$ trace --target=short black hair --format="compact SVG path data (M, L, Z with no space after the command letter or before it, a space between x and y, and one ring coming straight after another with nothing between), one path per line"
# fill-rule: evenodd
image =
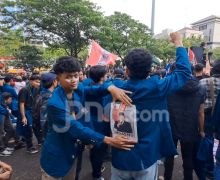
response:
M124 73L123 69L120 68L116 68L113 73L116 79L117 78L121 78L121 79L125 78L125 71Z
M76 58L69 56L63 56L58 59L53 67L53 72L54 70L55 74L61 74L66 72L67 73L79 72L81 71L81 67L80 64Z
M12 97L11 93L5 92L1 94L3 95L2 96L4 100L8 100L9 98L13 98Z
M207 43L203 42L200 44L200 47L204 48L206 44Z
M96 66L91 67L89 71L89 77L94 81L92 82L98 83L101 79L103 77L107 74L107 70L105 66L100 65L96 65Z
M220 59L218 59L214 62L213 67L211 71L211 72L214 76L216 74L220 74Z
M164 69L163 68L160 72L160 73L163 79L166 75L166 70Z
M199 63L194 66L194 71L198 73L198 72L202 72L204 67L205 66L201 63Z
M147 50L143 49L135 49L128 53L124 60L125 64L129 70L130 72L129 77L135 79L143 79L147 78L151 70L152 62L152 56Z
M46 89L50 89L48 88L52 87L53 84L55 80L53 81L43 81L42 79L41 83L42 87Z
M23 76L22 79L23 81L27 81L28 79L28 77L27 76Z
M31 75L30 80L30 81L39 80L41 79L40 75L35 73L36 74Z
M4 79L5 83L9 83L13 78L13 76L11 75L7 75Z

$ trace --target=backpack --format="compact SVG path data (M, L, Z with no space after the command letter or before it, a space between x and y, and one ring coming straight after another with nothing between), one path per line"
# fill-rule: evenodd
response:
M42 117L41 114L42 107L45 107L47 104L47 102L51 95L51 93L40 93L35 96L32 108L32 110L33 124L40 123ZM46 122L46 119L45 120Z

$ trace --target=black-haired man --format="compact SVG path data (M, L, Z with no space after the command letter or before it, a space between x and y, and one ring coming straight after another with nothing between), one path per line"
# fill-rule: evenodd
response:
M205 78L203 73L204 65L200 63L199 63L195 65L194 68L194 76L199 80L203 79L204 78Z
M183 86L187 80L189 80L191 75L191 71L188 56L186 51L183 47L181 36L177 33L173 33L171 36L172 41L176 47L176 54L177 58L176 63L176 69L173 74L165 78L161 79L157 76L149 77L150 71L151 73L152 58L151 54L147 51L143 49L133 49L125 58L126 72L129 78L129 80L122 85L121 88L132 91L131 98L137 110L137 124L138 142L131 151L127 152L112 148L112 180L130 179L143 180L157 180L157 161L163 157L174 155L176 154L176 149L173 142L169 122L169 118L167 110L167 95L174 92Z
M38 75L33 75L30 77L30 81L27 85L27 86L21 89L18 95L19 111L20 115L19 113L18 123L17 124L20 131L24 134L22 134L25 138L27 151L28 153L33 154L37 153L39 151L33 146L32 139L32 134L33 136L32 129L32 120L33 122L32 115L32 107L34 99L39 90L38 89L40 85L40 76Z
M41 92L35 97L32 109L33 125L33 129L35 134L38 138L38 144L40 145L45 138L47 133L47 111L46 113L47 107L47 103L52 94L52 93L56 87L57 87L58 83L56 79L56 75L54 73L48 72L50 73L45 73L41 75Z
M216 60L211 71L211 77L200 80L200 84L205 87L206 91L206 97L204 105L205 111L205 130L206 136L213 140L214 139L213 134L214 128L213 130L212 121L212 117L211 119L212 114L215 104L218 93L220 90L220 59ZM206 162L206 166L207 176L212 177L213 177L214 163L213 153L211 149L211 147L208 153L209 155L209 160ZM213 142L213 147L214 145L214 140Z
M84 117L83 107L85 102L85 96L89 97L90 96L97 97L104 96L111 92L115 98L120 100L129 105L131 100L126 95L128 92L117 88L109 84L103 84L102 86L90 87L78 86L79 80L79 73L81 69L78 60L72 57L60 57L57 61L53 69L56 75L60 85L54 92L48 103L47 109L48 123L48 133L42 148L41 161L41 166L43 170L42 179L44 180L48 178L59 179L64 177L67 179L73 179L73 164L76 157L78 149L77 140L86 141L92 144L97 144L104 143L127 150L133 147L132 142L123 137L110 138L83 126L82 124Z
M2 94L2 100L0 106L0 149L4 149L5 150L1 152L0 155L4 156L11 155L14 150L14 147L10 147L8 141L12 138L14 138L16 145L18 144L18 139L17 139L15 131L12 125L12 123L10 119L11 111L11 109L9 109L10 104L11 106L12 100L12 95L9 93L5 92L3 93Z

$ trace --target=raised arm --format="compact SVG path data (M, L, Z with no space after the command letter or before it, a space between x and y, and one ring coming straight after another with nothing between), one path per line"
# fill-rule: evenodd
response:
M186 82L188 80L191 78L191 69L189 61L188 55L185 48L183 47L182 38L180 34L176 33L171 33L171 41L175 44L176 48L176 68L172 73L171 75L166 78L164 78L158 82L158 89L162 96L165 96L181 88Z
M131 92L123 90L123 89L118 88L110 83L103 83L105 84L94 86L89 86L84 89L86 99L92 96L93 98L97 97L98 98L103 97L109 94L110 92L111 96L112 94L113 100L118 100L126 104L127 105L131 105L132 100L125 94L130 94Z

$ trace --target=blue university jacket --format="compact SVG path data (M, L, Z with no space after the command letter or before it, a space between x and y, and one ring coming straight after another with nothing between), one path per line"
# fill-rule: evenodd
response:
M11 94L12 96L12 102L11 107L10 105L11 110L16 111L18 110L18 99L17 101L18 96L14 88L11 86L7 84L4 84L2 87L2 92L7 92Z
M0 124L2 122L3 116L8 116L9 114L8 110L7 109L7 108L0 104Z
M216 139L220 140L220 93L219 91L216 101L215 108L214 110L212 119L214 124L216 136ZM220 162L220 152L219 147L216 154L216 158L217 162Z
M98 97L107 95L108 93L107 89L110 84L105 84L101 86L89 87L79 86L77 90L74 93L74 104L77 104L79 110L77 116L82 117L78 120L74 119L74 118L70 113L70 109L67 100L67 98L62 87L58 87L53 93L51 98L49 99L47 113L49 130L44 144L42 148L41 158L40 163L45 172L51 176L56 177L64 177L68 172L72 166L78 150L76 141L79 139L83 141L88 141L92 144L98 144L103 142L104 135L97 133L89 128L83 126L80 121L84 122L83 121L84 116L79 111L83 109L80 105L84 106L85 98L85 93L88 96Z
M185 49L181 47L176 49L176 69L174 73L168 77L160 80L157 76L142 80L129 80L120 87L129 91L133 92L131 96L133 103L136 107L137 111L137 120L138 142L135 146L131 151L126 151L113 148L112 153L112 163L113 167L121 170L132 171L138 171L149 168L152 165L158 160L162 158L162 157L171 156L176 154L176 149L172 139L171 130L169 122L169 118L166 113L167 109L167 98L168 94L174 92L183 86L187 80L191 78L191 71L187 53ZM161 110L162 114L156 114Z

